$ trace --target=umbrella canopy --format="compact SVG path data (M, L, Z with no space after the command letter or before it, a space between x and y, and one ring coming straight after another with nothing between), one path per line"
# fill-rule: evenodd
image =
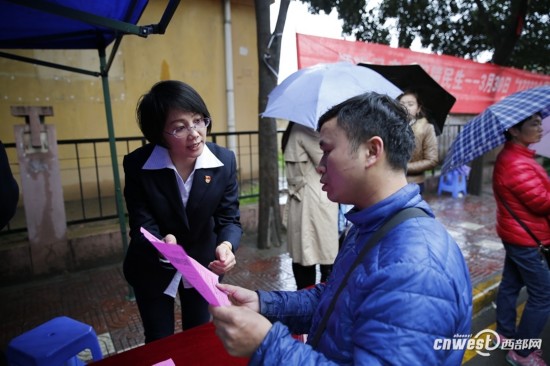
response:
M550 85L519 91L490 106L482 113L471 120L456 137L451 146L442 166L442 173L446 173L471 161L505 142L504 131L537 112L541 113L543 119L550 115Z
M441 134L444 124L449 113L456 100L454 96L448 92L440 85L418 64L400 65L382 65L359 63L358 65L366 67L377 72L396 85L403 90L411 90L416 91L422 100L423 108L429 119L436 127L436 135Z
M403 91L376 72L372 70L358 66L349 62L319 64L298 70L289 76L269 94L266 110L262 113L262 117L269 117L289 120L311 128L315 129L320 116L333 106L354 96L367 92L375 92L395 98Z

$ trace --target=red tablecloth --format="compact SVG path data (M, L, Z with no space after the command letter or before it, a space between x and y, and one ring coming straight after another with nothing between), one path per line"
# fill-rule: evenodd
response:
M234 357L228 354L224 348L220 340L215 334L215 329L212 322L204 325L179 333L109 357L91 364L95 366L107 366L112 365L120 366L124 365L141 366L150 366L160 362L171 358L177 366L182 365L247 365L249 359Z

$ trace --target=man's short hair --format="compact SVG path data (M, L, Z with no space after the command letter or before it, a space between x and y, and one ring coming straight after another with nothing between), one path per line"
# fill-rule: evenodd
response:
M351 98L333 107L321 116L318 122L318 132L326 121L336 117L337 125L344 130L351 146L351 153L356 152L360 145L374 136L378 136L383 140L389 165L394 169L406 171L407 164L410 159L415 146L414 134L408 122L408 115L406 109L396 100L387 96L373 92L369 92Z

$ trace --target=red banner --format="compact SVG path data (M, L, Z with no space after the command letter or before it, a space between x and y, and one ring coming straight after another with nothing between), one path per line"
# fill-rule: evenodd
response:
M442 86L449 92L455 96L457 100L451 111L456 114L478 114L494 103L515 92L534 87L550 84L550 76L534 73L512 68L480 63L452 56L421 53L401 48L394 48L384 45L354 41L350 41L306 35L297 33L296 38L298 61L298 69L321 63L331 63L341 61L349 61L353 63L367 63L387 65L419 64Z

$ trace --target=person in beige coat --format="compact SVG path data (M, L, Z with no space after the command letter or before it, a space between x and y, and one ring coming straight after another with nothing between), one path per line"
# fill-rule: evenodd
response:
M316 278L316 265L320 264L321 282L325 282L330 272L338 251L338 204L329 200L326 193L321 189L320 174L315 170L322 156L322 152L319 145L319 134L314 130L297 123L290 122L283 136L283 148L288 186L288 197L286 206L288 251L292 259L292 267L298 290L315 284Z
M427 120L418 93L408 90L398 97L399 102L408 110L410 120L410 124L415 136L415 148L407 167L407 181L410 183L415 183L419 185L422 194L424 190L425 172L436 167L438 163L438 147L434 125Z

